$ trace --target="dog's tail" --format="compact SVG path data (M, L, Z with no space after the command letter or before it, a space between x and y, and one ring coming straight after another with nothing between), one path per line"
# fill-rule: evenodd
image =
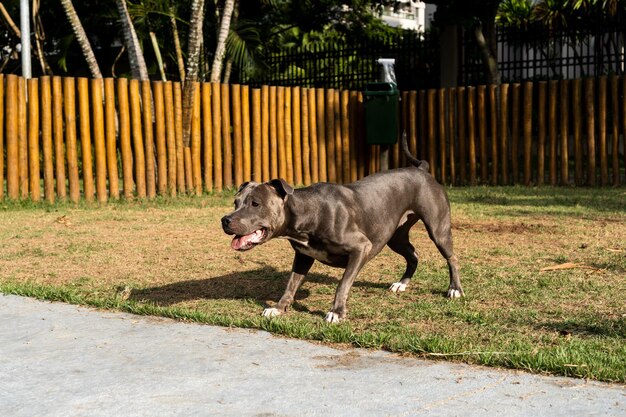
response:
M420 160L414 157L410 152L408 145L408 141L406 131L404 131L402 137L401 143L403 152L404 152L407 159L412 165L427 172L429 171L429 166L428 162L424 160Z

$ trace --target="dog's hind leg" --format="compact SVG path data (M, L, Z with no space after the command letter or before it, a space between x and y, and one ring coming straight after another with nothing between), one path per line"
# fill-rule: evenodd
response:
M261 315L270 318L285 313L294 300L297 291L306 275L310 269L314 262L314 259L306 255L296 252L291 273L285 291L283 295L275 307L271 308L266 308Z
M449 215L437 222L431 222L424 218L423 220L430 237L442 255L446 260L448 264L450 279L449 287L447 293L447 297L452 298L459 298L465 295L461 286L458 262L458 260L453 251L453 245Z
M415 272L418 265L418 256L413 245L409 242L409 231L418 218L411 216L400 228L398 228L387 244L393 251L404 257L407 263L407 266L401 280L392 284L389 289L391 292L401 292L405 291L407 286Z

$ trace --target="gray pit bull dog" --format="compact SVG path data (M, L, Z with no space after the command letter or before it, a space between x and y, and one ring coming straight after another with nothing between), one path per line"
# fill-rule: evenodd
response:
M402 139L402 147L412 166L374 174L348 185L321 183L294 190L284 179L275 179L265 183L247 182L241 185L235 197L235 211L221 218L224 233L234 236L230 246L237 251L246 251L271 239L279 237L288 239L296 253L285 293L274 307L265 309L262 314L267 318L285 313L293 301L296 292L315 260L331 266L346 269L336 291L332 308L324 320L333 323L346 319L348 293L360 270L387 245L406 260L407 268L401 279L390 286L391 292L401 292L405 290L418 265L418 256L409 240L409 231L417 221L422 220L431 239L448 263L450 280L447 296L455 299L464 295L460 282L458 261L453 251L449 202L444 189L428 172L428 163L415 158L409 153L405 133Z

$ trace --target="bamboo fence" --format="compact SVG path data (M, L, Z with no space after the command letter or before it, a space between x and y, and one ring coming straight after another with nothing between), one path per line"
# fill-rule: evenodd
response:
M263 182L280 176L296 186L322 181L349 183L380 170L380 145L366 145L363 92L314 88L264 86L258 89L236 84L201 83L195 90L190 145L184 146L182 132L182 87L176 82L48 77L26 80L16 75L0 75L0 198L13 199L91 201L124 198L153 198L158 195L199 194L235 187L245 181ZM455 185L543 185L612 186L625 184L626 77L606 76L597 78L400 92L399 114L401 130L407 132L410 150L420 159L428 160L431 172L441 183ZM390 169L407 165L398 144L390 146Z

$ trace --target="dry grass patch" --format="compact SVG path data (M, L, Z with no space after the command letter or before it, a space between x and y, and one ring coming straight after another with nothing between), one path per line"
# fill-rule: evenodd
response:
M231 207L230 195L140 203L117 203L102 207L72 206L5 207L0 213L0 291L106 306L142 313L169 315L211 323L255 327L293 336L503 366L622 382L626 381L626 313L623 295L626 291L626 227L623 189L595 190L496 188L479 188L451 189L455 248L461 262L462 280L467 297L457 302L444 299L448 281L447 265L419 223L411 236L420 256L418 271L407 292L395 295L386 289L404 272L403 259L386 249L363 269L350 295L348 323L330 327L321 322L331 303L341 271L316 263L298 293L291 313L271 322L258 316L263 308L277 301L284 289L293 254L286 240L274 240L247 253L232 252L229 237L222 233L219 220ZM566 269L541 271L547 267L565 264Z

